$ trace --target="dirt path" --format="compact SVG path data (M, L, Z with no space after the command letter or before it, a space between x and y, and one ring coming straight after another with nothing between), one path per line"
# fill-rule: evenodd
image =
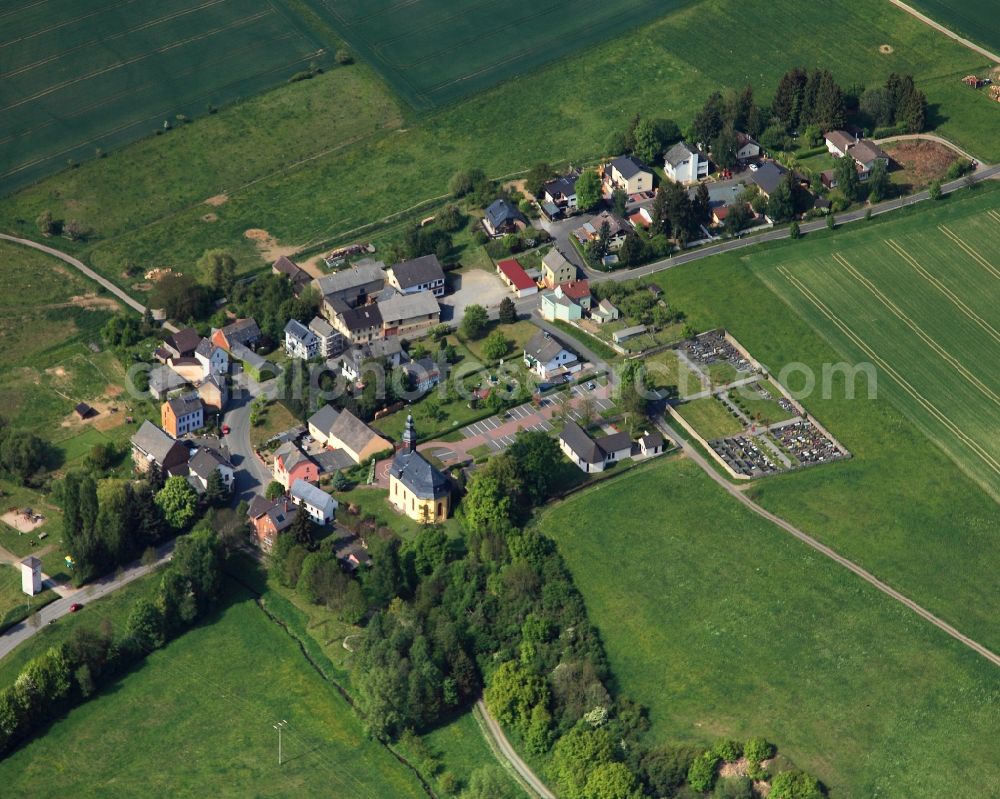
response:
M823 555L852 572L875 588L898 602L995 665L1000 667L1000 656L963 634L952 626L888 585L863 568L756 503L721 476L693 446L661 418L656 423L664 434L675 441L685 454L732 497L756 514L767 520Z
M541 780L521 758L507 739L501 727L492 717L483 701L479 700L476 705L486 726L486 730L496 749L510 764L521 778L535 794L543 799L556 799L555 795Z
M888 0L894 5L929 26L973 51L988 58L996 63L1000 63L1000 56L960 36L941 24L910 6L898 0Z

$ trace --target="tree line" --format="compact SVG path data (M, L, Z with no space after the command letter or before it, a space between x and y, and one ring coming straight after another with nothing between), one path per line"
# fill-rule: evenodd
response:
M97 629L87 626L77 627L66 642L52 647L26 664L12 685L0 691L0 756L29 739L32 734L111 683L151 652L182 633L207 612L219 595L221 584L221 551L217 540L212 530L200 529L179 540L170 565L162 572L158 589L153 599L140 598L134 603L122 632L117 634L109 620L102 620Z

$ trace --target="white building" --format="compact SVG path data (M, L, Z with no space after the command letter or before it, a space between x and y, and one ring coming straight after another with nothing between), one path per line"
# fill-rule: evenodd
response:
M30 596L34 596L42 591L41 566L41 561L37 558L33 556L29 556L20 562L22 577L22 592Z
M289 357L307 360L318 356L320 352L320 342L318 337L308 328L297 320L292 319L287 324L284 330L285 336L285 349Z
M229 352L213 344L210 340L202 338L195 351L194 356L202 366L203 378L213 375L226 375L229 370Z
M578 355L567 347L557 338L545 331L538 331L525 346L523 353L525 366L542 379L548 380L560 375L578 372L583 367Z
M308 328L317 338L319 342L319 355L326 359L338 354L344 349L344 341L342 336L327 320L317 316L310 321Z
M324 525L330 523L334 518L338 503L332 496L316 486L302 479L298 479L293 482L290 491L290 497L293 503L304 508L315 524Z
M698 150L682 140L672 146L665 155L664 170L667 177L672 180L683 183L691 183L708 176L709 163L707 158Z

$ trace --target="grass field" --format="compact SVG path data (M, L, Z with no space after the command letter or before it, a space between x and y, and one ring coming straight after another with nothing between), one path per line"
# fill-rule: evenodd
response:
M617 682L629 695L651 707L651 742L686 740L705 744L720 736L766 735L800 766L816 774L832 788L834 797L883 797L887 799L994 796L1000 792L1000 765L992 753L992 734L1000 714L994 667L913 614L730 500L692 462L670 458L640 472L580 494L550 509L541 519L541 527L558 542L605 643ZM580 525L577 520L597 516L610 521L602 525ZM609 550L625 553L625 564L604 556Z
M678 406L676 410L702 437L709 441L738 434L743 431L744 427L721 402L713 397L704 397Z
M863 566L992 649L1000 651L1000 637L995 622L1000 607L995 587L995 564L981 554L998 546L997 503L940 449L896 406L890 378L882 379L878 400L846 399L843 377L835 375L828 396L817 390L804 400L807 410L852 452L853 458L829 466L770 477L755 483L749 490L761 504ZM858 226L811 235L804 240L756 247L751 254L719 257L664 272L657 278L673 301L685 309L692 324L700 330L722 325L777 376L784 364L801 363L821 376L823 365L845 361L844 354L795 312L757 276L808 252L843 250L892 238L904 242L910 237L1000 204L1000 186L990 185L953 196L936 207L920 206ZM915 296L936 291L914 274ZM942 299L940 313L961 316ZM893 318L887 310L878 312L888 323Z
M671 0L666 3L655 0L585 0L574 4L571 15L560 2L535 3L530 0L513 0L500 9L494 4L481 2L465 3L459 10L450 0L426 0L405 4L392 0L308 0L315 9L381 73L395 90L416 108L428 108L463 97L631 29L684 4L685 0Z
M994 0L911 0L908 4L957 33L996 52L1000 49L1000 21L997 16L1000 12L1000 4Z
M232 589L228 606L207 622L149 657L142 666L55 724L46 733L0 763L0 782L10 791L33 796L133 796L140 792L164 795L272 796L425 797L417 779L383 748L364 736L361 724L345 700L308 665L293 641L243 594ZM283 742L284 765L277 765L277 736L271 724L285 718L289 723Z
M43 3L22 1L5 5L0 17L4 91L0 114L0 192L28 184L73 160L92 158L97 148L109 149L164 128L164 121L179 125L178 113L191 118L204 114L207 109L279 84L314 61L329 62L322 43L278 0L163 0L155 4L101 0L49 0Z
M793 254L771 261L756 273L853 363L872 363L878 368L878 387L971 477L1000 501L1000 311L995 301L1000 285L1000 215L994 196L978 203L956 204L908 225L895 225L831 244L827 242L806 243Z
M932 123L985 161L1000 159L1000 142L995 135L1000 106L961 85L958 78L981 67L982 59L890 5L852 2L804 8L791 0L781 0L756 10L754 24L747 26L737 0L706 0L613 40L429 114L408 113L368 66L359 64L281 88L61 174L0 203L0 220L12 230L35 236L33 220L46 207L59 219L79 219L94 228L95 238L85 245L64 244L112 279L127 285L120 272L127 259L145 268L166 265L187 270L206 248L224 246L233 251L243 271L263 266L261 251L243 236L250 227L268 230L282 245L299 246L337 236L344 240L367 237L357 229L445 194L449 177L458 169L479 166L494 176L507 175L540 160L579 163L602 156L609 133L623 128L635 112L674 118L685 127L711 90L752 82L765 103L783 70L795 63L830 67L843 85L881 81L890 71L913 72L930 97ZM583 84L591 97L614 97L614 102L579 102ZM223 195L224 203L209 208L203 201ZM895 48L889 56L878 52L884 42Z

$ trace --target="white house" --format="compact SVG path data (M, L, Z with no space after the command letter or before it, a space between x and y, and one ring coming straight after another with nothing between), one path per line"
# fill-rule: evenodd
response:
M319 344L319 355L325 358L332 357L343 350L344 342L342 335L326 320L318 316L309 321L308 329L317 337Z
M202 338L193 355L201 365L203 371L202 378L212 375L223 375L229 372L229 352L215 345L208 339Z
M306 360L316 357L320 354L320 340L313 332L299 321L292 319L286 325L284 329L285 339L285 349L289 357Z
M324 525L330 523L334 518L338 503L333 497L318 487L302 479L297 479L292 484L289 494L292 502L296 505L304 508L309 516L315 524Z
M207 489L209 480L213 472L218 471L227 491L231 491L234 485L235 468L225 454L218 452L207 446L201 446L188 463L189 472L188 480L198 493L203 493Z
M559 375L576 373L582 369L582 365L576 352L569 349L556 337L545 331L538 331L525 346L523 356L525 366L543 380L549 380Z
M611 465L632 456L632 441L626 432L617 432L593 439L575 422L568 420L560 436L560 449L578 468L587 473L601 472Z
M665 155L664 170L667 177L672 180L683 183L691 183L708 176L709 163L707 158L698 150L686 142L682 141L672 146Z
M736 132L737 151L736 156L738 160L746 161L760 157L761 152L761 146L752 137L743 132Z
M401 262L390 267L388 271L388 283L402 294L413 294L423 291L429 291L436 297L442 297L445 293L445 273L436 255L430 254L412 260Z
M847 154L849 147L853 145L856 141L855 137L843 130L834 130L828 132L825 136L825 143L827 148L830 153L837 157L842 157Z

